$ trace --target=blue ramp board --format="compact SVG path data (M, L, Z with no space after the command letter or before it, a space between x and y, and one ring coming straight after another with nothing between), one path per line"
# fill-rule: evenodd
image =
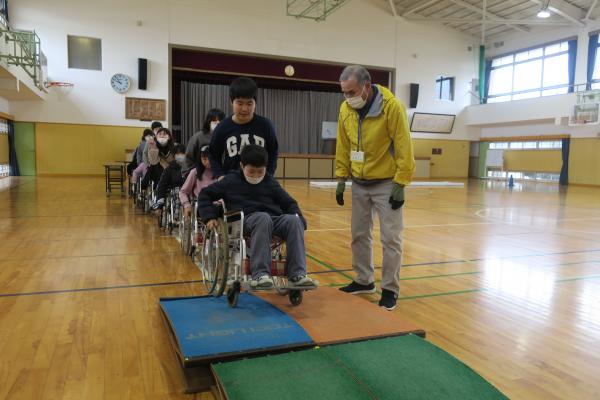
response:
M292 318L269 303L253 295L241 293L237 307L230 308L224 295L218 298L210 296L179 298L161 298L160 305L176 342L177 351L184 366L197 362L210 362L238 356L267 352L282 349L303 348L314 344L311 338Z

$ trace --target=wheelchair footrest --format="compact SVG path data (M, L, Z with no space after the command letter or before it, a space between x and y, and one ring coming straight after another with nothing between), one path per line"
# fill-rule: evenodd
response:
M314 290L318 288L318 283L317 285L305 286L282 286L274 287L274 289L293 290Z

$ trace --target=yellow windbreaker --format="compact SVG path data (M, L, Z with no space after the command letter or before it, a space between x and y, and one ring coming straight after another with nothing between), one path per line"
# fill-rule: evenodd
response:
M353 177L362 180L379 180L393 178L394 182L404 185L409 185L415 169L415 164L412 145L405 107L388 89L376 84L378 92L366 117L360 123L358 112L350 107L346 101L341 104L338 125L336 151L336 176L349 179ZM364 162L357 162L351 161L351 151L364 151Z

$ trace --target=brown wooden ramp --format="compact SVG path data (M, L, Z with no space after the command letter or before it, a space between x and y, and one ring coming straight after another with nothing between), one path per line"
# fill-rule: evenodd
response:
M351 295L330 287L320 287L316 290L305 292L302 304L296 307L291 305L287 296L281 296L272 292L255 292L256 295L264 299L290 316L304 329L317 345L325 345L358 341L373 338L403 335L412 333L425 338L425 331L404 319L397 313L387 311L357 295Z

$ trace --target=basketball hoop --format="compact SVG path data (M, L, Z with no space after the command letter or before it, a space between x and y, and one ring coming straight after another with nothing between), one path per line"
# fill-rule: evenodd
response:
M72 87L75 85L72 83L66 82L52 81L48 81L44 83L44 87L46 88L57 87Z

